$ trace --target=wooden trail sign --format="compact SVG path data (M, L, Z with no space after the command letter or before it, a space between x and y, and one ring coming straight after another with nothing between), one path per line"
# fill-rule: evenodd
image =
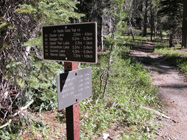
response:
M60 110L66 107L66 112L67 140L80 140L79 129L79 106L78 101L82 100L91 96L92 88L92 79L91 68L87 68L78 70L78 62L87 63L97 63L97 22L90 22L88 23L82 23L70 24L51 26L45 26L42 28L43 46L43 56L45 60L64 61L64 69L66 73L58 75L57 78L58 102L58 109Z
M69 62L75 62L92 63L96 63L97 61L97 23L95 22L90 22L86 23L82 23L70 24L51 26L44 26L42 30L43 36L43 53L44 59L49 60L53 60Z

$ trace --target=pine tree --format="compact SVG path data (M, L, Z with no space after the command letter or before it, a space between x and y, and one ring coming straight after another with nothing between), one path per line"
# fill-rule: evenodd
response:
M175 34L181 34L182 20L182 0L161 0L160 3L161 10L160 8L159 13L159 15L163 17L164 15L166 19L164 23L161 24L164 24L164 28L165 30L169 30L170 31L169 34L170 38L169 41L170 47L173 46L173 38Z

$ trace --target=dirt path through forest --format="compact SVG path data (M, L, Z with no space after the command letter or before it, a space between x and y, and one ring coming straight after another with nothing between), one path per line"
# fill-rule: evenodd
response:
M187 78L178 71L177 68L170 65L169 62L164 61L161 56L153 53L154 43L152 42L149 42L145 43L141 44L143 45L136 46L132 48L132 56L133 56L143 63L146 69L150 70L154 85L159 87L160 91L159 95L162 100L162 101L165 106L162 113L163 113L169 117L171 119L162 118L162 120L159 120L161 127L159 127L159 131L158 131L156 136L155 139L160 140L187 140Z

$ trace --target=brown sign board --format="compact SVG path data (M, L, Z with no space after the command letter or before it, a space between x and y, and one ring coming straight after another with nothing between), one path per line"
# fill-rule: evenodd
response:
M74 104L79 102L80 101L89 97L92 95L92 69L91 67L87 67L89 68L79 69L75 70L64 73L57 75L57 83L58 101L58 110L61 110Z
M49 26L45 26L42 28L43 46L43 55L45 60L52 60L70 62L74 62L93 63L97 63L97 23L95 22L89 22L87 23L81 23L69 24L61 25Z

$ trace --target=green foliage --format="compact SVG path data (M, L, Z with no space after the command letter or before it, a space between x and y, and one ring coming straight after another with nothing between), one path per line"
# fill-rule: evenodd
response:
M155 49L154 52L160 54L162 54L164 59L167 61L168 61L173 65L179 67L179 68L183 73L187 73L187 56L185 50L184 52L180 50L178 52L178 47L173 47L175 48L167 48Z
M148 72L141 65L134 60L125 55L121 55L120 48L119 46L125 42L124 38L121 38L122 30L126 24L123 21L126 16L124 13L124 9L123 7L124 1L117 1L113 0L115 1L110 1L112 5L107 11L113 13L113 24L114 22L113 30L110 35L105 36L108 45L109 50L107 51L107 55L99 56L99 61L96 66L92 66L93 75L93 97L80 105L81 112L85 113L80 117L82 118L81 122L81 139L90 139L97 138L99 134L105 131L106 129L111 127L111 125L122 124L122 127L134 127L131 132L137 137L142 137L146 139L150 138L153 134L153 131L148 132L148 134L145 134L145 128L149 127L153 129L152 125L150 125L150 118L153 118L151 113L140 108L142 106L152 105L155 104L156 98L156 90L151 84L150 76L146 74ZM125 133L127 137L132 134ZM118 10L117 10L113 7L118 7Z
M160 10L159 8L158 16L162 17L162 26L164 30L171 30L169 31L173 34L175 34L179 33L182 26L182 14L183 4L182 0L161 0L160 3Z
M9 2L11 1L4 2L0 2L2 7L0 16L4 18L0 18L0 24L1 30L0 42L3 44L0 44L1 49L0 50L0 66L0 74L1 74L0 78L1 82L0 87L0 106L2 106L0 114L0 118L5 118L0 122L0 126L7 122L8 118L21 107L25 105L29 101L34 98L34 102L31 106L32 111L42 111L57 108L56 74L63 71L63 66L57 62L49 61L44 61L42 57L42 35L41 30L43 25L48 25L61 24L70 22L70 19L79 18L84 14L79 14L75 12L77 2L70 0L41 0L39 1L23 1ZM12 14L8 14L3 15L7 10ZM12 131L7 131L6 134L11 133L15 133ZM8 2L11 6L7 7ZM2 136L5 134L0 134Z
M158 42L157 44L156 42L155 48L159 49L160 48L168 48L169 47L169 43L167 42Z
M101 72L106 70L107 56L99 56L99 62L96 66L92 66L93 82L93 96L92 98L82 102L80 106L80 112L85 112L81 116L82 120L81 121L81 138L86 139L92 138L96 138L100 134L112 125L121 124L123 128L128 127L133 127L130 132L125 133L123 137L131 137L132 133L134 138L140 137L146 139L153 135L154 126L150 122L151 119L154 119L153 115L151 112L141 109L141 106L149 106L155 104L157 99L156 94L157 89L153 86L151 84L150 76L141 64L137 63L134 59L129 58L129 56L123 55L121 56L119 52L117 56L113 57L113 61L111 63L110 75L108 87L104 98L100 98L98 102L97 101L99 97L102 93L102 86L104 79L102 80L103 73ZM146 127L148 127L152 130L146 134L145 131ZM88 65L84 65L85 68Z
M70 0L43 0L38 2L32 3L34 2L32 2L28 4L24 4L20 6L20 8L15 10L15 12L17 12L21 14L26 13L30 13L34 15L35 20L39 22L40 25L44 25L57 24L63 23L70 22L70 17L73 18L79 18L83 16L83 14L78 14L74 12L74 9L78 9L76 8L76 4L78 4L78 2L73 2L72 0L68 1Z
M81 139L93 139L112 125L118 123L122 124L122 127L130 127L130 133L126 133L122 136L125 138L137 138L146 139L150 138L153 133L154 128L150 122L150 118L154 119L151 113L145 110L141 109L141 106L149 106L155 104L156 96L155 94L156 90L151 84L150 75L147 75L147 71L138 63L124 54L121 55L120 49L125 49L120 47L126 40L121 35L124 31L126 15L124 11L124 0L112 0L103 2L107 5L102 11L98 10L109 19L110 19L113 26L111 31L104 37L108 45L107 55L99 56L99 61L93 68L93 97L80 103L81 118ZM23 23L15 29L14 39L11 43L6 40L7 44L3 44L4 52L2 52L8 56L0 58L4 61L6 60L5 67L2 67L3 79L10 79L11 86L18 90L13 92L20 97L13 100L15 104L13 109L17 109L25 104L29 100L34 99L31 109L38 111L53 109L56 107L57 94L56 93L56 75L59 71L63 71L62 66L58 63L51 61L43 61L42 57L42 44L41 27L44 25L60 24L70 22L70 19L82 17L84 15L73 12L75 11L77 2L70 0L42 0L38 1L23 1L20 6L15 9L14 14L21 16L24 22L26 22L28 17L32 24L32 32L29 32L30 35L23 34L24 38L18 39L20 35L20 27L25 27ZM33 119L31 119L33 123L31 124L21 116L18 126L14 123L0 130L0 137L11 139L16 139L21 132L21 126L31 126L30 130L33 135L37 135L38 132L43 132L46 137L47 132L41 130L44 128L44 124ZM20 48L26 51L15 51L15 47L20 49ZM14 50L15 53L5 53L9 50ZM151 131L146 132L146 127L151 128ZM30 27L21 32L22 32L30 31ZM98 2L102 4L102 0ZM26 15L27 19L23 19ZM16 41L20 39L20 43ZM85 63L82 67L86 67Z
M9 24L6 19L0 17L0 31L7 27L8 25L9 27Z
M17 118L17 120L12 122L9 126L5 127L2 130L1 128L0 134L0 138L3 140L11 140L9 139L18 140L22 140L22 138L20 137L24 132L25 134L25 128L28 127L30 128L30 133L33 133L33 137L35 132L36 133L38 131L42 132L43 131L44 133L44 127L45 129L47 125L42 121L40 120L35 119L31 114L21 113L23 114L19 114L19 118Z
M27 60L30 65L30 70L31 71L27 72L27 76L22 79L25 81L18 80L21 87L30 87L26 90L29 92L30 98L34 98L35 100L35 104L33 105L35 110L44 110L53 109L55 108L57 104L56 81L56 74L61 71L62 71L62 66L55 62L51 62L43 61L41 57L40 57L42 53L42 43L41 30L41 26L45 25L65 23L71 21L68 19L73 18L79 18L84 15L78 14L74 12L74 9L76 9L76 2L64 0L57 0L53 1L49 0L41 0L43 1L35 2L30 2L26 4L20 5L20 7L21 8L14 10L20 14L32 14L36 22L39 23L40 30L38 30L37 36L38 37L29 39L29 40L22 45L26 47L27 48L31 48L35 50L34 54L31 51L30 55ZM22 84L25 83L26 85Z

